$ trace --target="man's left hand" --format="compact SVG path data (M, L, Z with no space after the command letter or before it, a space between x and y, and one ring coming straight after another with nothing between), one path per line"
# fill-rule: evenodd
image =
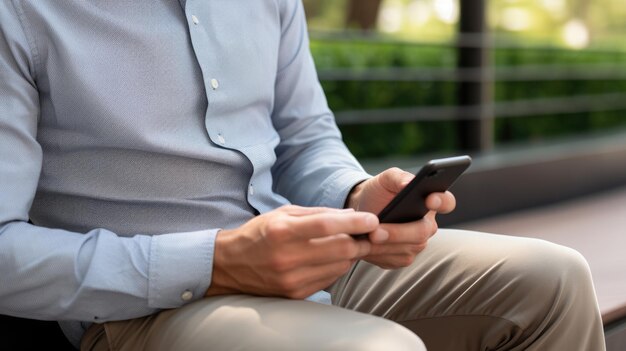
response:
M447 191L443 193L432 193L426 199L426 205L429 210L428 214L421 219L413 222L399 224L381 223L375 231L369 233L369 239L372 244L370 254L362 259L371 263L387 269L404 267L410 265L414 260L416 255L426 247L428 240L439 230L435 217L437 213L448 213L454 210L456 203L455 198L451 192ZM377 214L413 179L414 175L398 168L390 168L354 187L349 196L346 205L358 211L365 211Z

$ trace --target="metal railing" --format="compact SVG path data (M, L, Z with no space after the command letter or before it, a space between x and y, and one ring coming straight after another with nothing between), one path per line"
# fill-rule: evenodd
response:
M349 125L398 122L444 121L458 121L459 134L467 140L460 147L470 151L485 151L492 148L494 119L588 113L604 111L626 111L626 88L594 94L585 93L560 96L520 99L504 101L494 101L493 92L497 83L510 82L528 83L565 82L569 84L590 81L619 82L626 81L626 62L619 61L585 64L538 64L507 66L494 66L491 59L481 59L481 67L475 63L464 64L460 58L455 67L413 67L325 68L317 70L321 82L354 82L373 83L380 82L450 83L456 86L455 105L410 106L369 109L354 108L335 112L338 125ZM547 47L537 48L493 40L485 40L486 36L474 34L461 34L455 42L434 44L430 43L421 44L404 41L390 41L373 36L343 35L312 33L312 39L318 41L346 41L407 46L441 47L456 51L458 58L466 48L480 49L480 56L493 57L493 50L503 49L508 50L539 50L545 52L566 50ZM617 57L626 58L624 51L590 50L585 53L613 54Z
M626 93L606 93L608 94L580 95L568 97L562 97L527 99L492 103L485 106L498 118L522 117L555 114L566 114L605 111L613 111L626 110ZM484 107L467 105L461 108L457 106L427 106L356 110L346 110L335 113L338 125L426 121L461 120L481 120L480 110Z

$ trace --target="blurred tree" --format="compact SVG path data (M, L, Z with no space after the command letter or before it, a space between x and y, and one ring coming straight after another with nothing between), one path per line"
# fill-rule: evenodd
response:
M345 20L346 16L347 0L303 0L303 2L310 30L341 30L345 28Z
M376 28L377 20L382 0L350 0L348 5L345 24L347 28L358 28L364 31L371 31Z
M321 14L321 7L322 3L319 1L303 1L305 12L307 19L308 20L309 20L318 16Z
M579 49L602 46L610 48L618 47L626 49L626 42L623 38L626 31L626 0L495 0L488 2L489 28L503 41L512 40L517 43L526 44L566 46ZM341 31L347 28L381 32L388 36L406 40L437 41L445 42L453 40L458 24L458 13L460 1L471 3L473 0L303 0L311 30Z

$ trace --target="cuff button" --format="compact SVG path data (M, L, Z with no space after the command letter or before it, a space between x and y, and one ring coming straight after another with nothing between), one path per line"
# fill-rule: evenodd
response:
M193 293L189 290L185 290L181 295L181 299L184 301L188 301L192 299L193 297Z

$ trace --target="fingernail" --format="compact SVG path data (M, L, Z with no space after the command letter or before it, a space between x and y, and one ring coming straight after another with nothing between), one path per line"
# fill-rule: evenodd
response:
M381 228L378 228L374 233L372 236L372 240L375 242L380 243L385 242L389 237L389 233L385 230Z
M370 213L367 213L363 215L366 226L371 227L378 225L378 220L376 216Z
M352 208L344 208L342 209L338 209L338 211L343 212L352 212L356 211Z
M433 204L434 204L435 209L438 209L442 204L442 199L438 196L436 196Z

